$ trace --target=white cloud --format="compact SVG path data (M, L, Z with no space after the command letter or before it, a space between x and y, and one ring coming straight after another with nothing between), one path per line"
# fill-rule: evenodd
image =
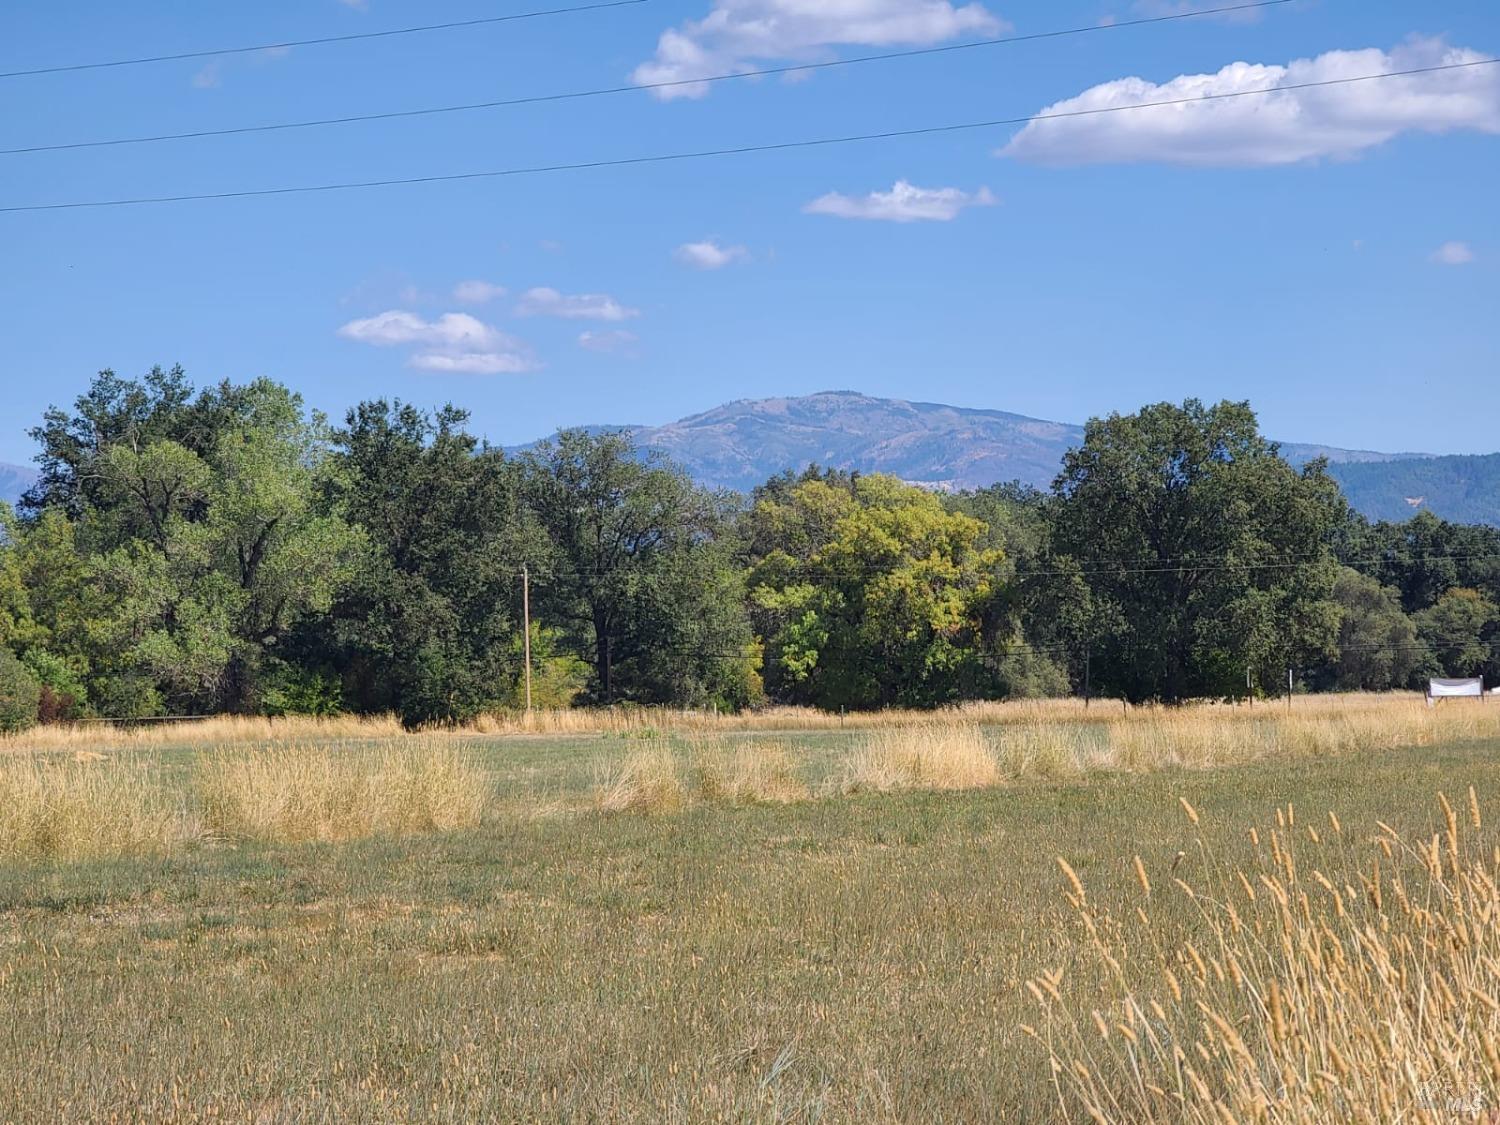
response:
M618 353L631 351L638 338L635 334L624 330L612 330L598 331L586 330L579 335L577 343L582 349L602 353Z
M853 197L831 192L805 205L804 212L848 219L877 220L900 222L952 220L968 207L995 205L998 201L986 186L972 193L956 188L922 188L900 179L889 192L874 191L865 196Z
M414 347L407 364L416 369L430 372L487 374L516 373L534 370L536 365L524 343L468 314L448 312L432 322L405 310L391 310L372 317L348 322L337 331L340 336L364 344L383 347Z
M718 270L737 261L747 260L749 253L745 246L722 246L712 240L681 244L674 252L674 257L682 264L701 270Z
M458 283L453 290L453 299L466 304L482 304L505 296L508 291L505 287L481 280L469 280Z
M957 7L945 0L715 0L712 10L703 20L689 21L660 35L655 58L638 66L632 76L636 83L686 82L718 74L739 73L787 60L809 60L827 56L834 47L847 46L931 45L965 35L995 35L1008 26L976 2ZM695 83L655 91L658 98L700 97L707 93L708 83Z
M565 295L552 288L538 287L527 290L522 296L515 312L524 316L550 316L568 319L589 319L616 322L639 316L639 310L624 306L613 297L603 294Z
M1476 259L1476 255L1470 245L1462 241L1449 241L1440 246L1431 256L1431 261L1438 264L1453 266L1458 266L1471 263Z
M1161 85L1131 77L1095 86L1077 97L1049 106L1016 135L1000 154L1035 162L1060 165L1099 163L1152 162L1214 166L1272 166L1322 158L1351 158L1402 133L1471 130L1500 134L1500 67L1481 67L1247 96L1223 96L1273 88L1480 60L1486 56L1432 39L1414 39L1388 52L1377 49L1330 52L1283 66L1236 62L1213 74L1183 75ZM1220 95L1218 100L1046 120L1046 116L1197 97Z
M219 63L213 62L207 64L195 73L191 81L193 87L199 89L211 89L218 88L221 84L221 68Z
M535 365L528 356L517 353L498 353L483 352L454 354L440 353L423 353L415 355L409 360L409 365L420 370L436 373L500 374L511 373L524 373L535 369Z

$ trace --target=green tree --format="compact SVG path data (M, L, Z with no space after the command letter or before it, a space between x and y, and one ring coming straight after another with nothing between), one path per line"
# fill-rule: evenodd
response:
M654 454L640 454L626 435L571 430L521 457L527 505L547 535L547 550L534 560L538 605L548 623L565 629L577 652L593 669L593 698L603 702L738 703L749 700L755 687L744 674L752 640L730 542L731 502L694 486L683 471Z
M35 677L9 649L0 644L0 733L14 733L28 729L36 723L42 688Z
M992 601L983 631L983 647L993 665L997 692L1007 698L1056 697L1085 687L1083 662L1090 638L1088 590L1068 561L1056 558L1053 551L1051 496L1030 486L1013 482L949 496L945 506L980 520L986 528L980 545L1003 551L1004 557L997 569L998 593Z
M766 648L767 687L775 697L825 707L929 706L981 693L986 676L979 639L998 587L995 574L1004 557L1000 549L979 546L986 526L970 516L945 510L940 498L890 477L876 475L843 482L809 479L789 490L761 496L750 515L751 541L767 552L754 559L750 582L756 624Z
M349 517L364 532L369 546L357 574L342 594L332 616L332 636L317 638L317 648L338 653L351 700L361 711L397 711L408 724L458 721L502 701L520 672L520 570L537 533L519 503L516 474L498 451L485 449L464 429L467 415L451 406L431 415L400 402L373 401L352 409L337 439Z
M1443 675L1450 677L1483 677L1492 685L1500 682L1500 606L1477 590L1459 587L1448 591L1432 606L1416 615L1416 630L1434 653Z
M1373 575L1381 584L1397 589L1406 612L1415 613L1432 607L1449 590L1460 587L1478 589L1494 600L1500 599L1500 528L1450 523L1424 510L1403 523L1353 521L1341 554Z
M215 419L213 444L203 454L168 437L102 447L90 461L90 485L80 521L91 555L91 576L110 597L113 608L98 630L105 647L125 655L126 667L151 681L173 709L249 711L257 709L263 675L278 646L301 616L325 612L349 570L358 541L338 513L327 508L330 465L326 424L316 415L306 416L299 396L262 379L245 387L222 387L200 396L193 413Z
M1337 571L1329 541L1345 515L1343 501L1320 461L1295 471L1261 435L1249 405L1225 402L1211 408L1193 399L1180 406L1162 404L1088 423L1083 444L1068 454L1056 483L1056 545L1075 560L1088 587L1098 634L1093 646L1092 677L1101 690L1136 701L1155 698L1174 704L1194 696L1232 694L1250 673L1260 683L1277 683L1286 668L1326 657L1336 637L1338 612L1330 599Z
M1412 686L1432 660L1432 655L1418 636L1414 623L1402 610L1397 591L1383 586L1374 578L1348 568L1340 568L1332 595L1340 615L1337 657L1331 667L1331 687L1344 691L1381 691Z

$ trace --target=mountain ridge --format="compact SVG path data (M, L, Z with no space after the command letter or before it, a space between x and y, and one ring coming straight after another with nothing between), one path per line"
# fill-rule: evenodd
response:
M629 433L641 447L659 451L683 466L698 483L744 492L786 468L797 472L814 463L828 467L891 474L927 487L952 491L1014 480L1046 489L1055 478L1066 450L1082 441L1084 426L1035 418L1009 411L871 396L853 391L827 391L809 395L734 400L663 425L588 425L590 432L617 430ZM1442 515L1500 524L1500 486L1494 504L1487 503L1487 465L1474 481L1446 465L1453 459L1418 453L1388 453L1290 441L1279 448L1293 464L1327 456L1334 478L1356 482L1358 509L1375 518L1405 518L1424 506ZM1431 481L1430 495L1404 492L1410 480ZM1497 455L1496 484L1500 485L1500 459ZM1429 466L1422 474L1410 468L1416 465ZM1405 474L1391 467L1409 466Z
M0 462L0 502L5 502L14 506L19 500L21 496L36 481L36 473L32 470L21 466Z

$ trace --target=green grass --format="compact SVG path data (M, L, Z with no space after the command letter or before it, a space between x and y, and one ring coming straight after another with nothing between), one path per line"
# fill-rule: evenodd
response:
M479 830L334 845L208 847L163 858L0 868L0 1120L192 1119L465 1121L478 1119L971 1121L1046 1117L1055 1105L1042 1053L1018 1028L1036 1015L1022 982L1045 969L1064 969L1063 992L1086 998L1096 983L1090 961L1062 938L1073 930L1054 857L1067 856L1097 899L1130 903L1135 853L1162 885L1173 859L1201 836L1223 864L1248 851L1247 830L1290 801L1309 821L1335 810L1350 840L1371 836L1377 819L1419 835L1440 823L1433 794L1476 788L1485 808L1500 813L1500 745L1486 743L1196 772L1099 776L1083 782L963 793L835 797L787 806L697 807L667 817L544 809L588 792L602 757L621 757L634 743L621 738L466 740L496 777L500 810ZM830 775L846 737L835 731L803 738L809 781ZM195 749L161 750L163 767L185 778ZM1179 796L1202 813L1198 829L1186 823Z

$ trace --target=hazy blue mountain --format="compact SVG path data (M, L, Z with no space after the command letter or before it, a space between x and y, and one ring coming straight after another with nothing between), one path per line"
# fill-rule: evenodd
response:
M1083 438L1081 425L1040 420L1013 413L879 398L845 390L799 397L736 401L664 426L587 427L629 430L641 446L663 451L705 485L746 490L784 469L800 470L810 464L892 474L909 481L943 489L982 487L1000 481L1019 480L1045 489L1057 474L1064 452ZM1420 458L1422 454L1390 454L1317 445L1286 444L1282 453L1296 464L1323 455L1338 466L1371 466L1372 479L1379 479L1380 466Z
M0 500L14 505L35 480L36 475L33 470L19 466L0 463Z

